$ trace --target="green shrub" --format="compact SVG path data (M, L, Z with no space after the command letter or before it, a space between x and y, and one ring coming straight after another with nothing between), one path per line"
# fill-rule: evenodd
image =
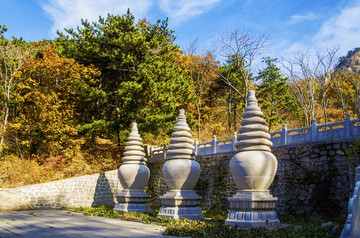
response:
M184 219L176 220L157 216L157 209L150 214L145 214L133 212L125 212L113 211L111 206L102 206L97 208L76 208L77 211L84 211L85 215L136 221L141 221L145 223L150 223L162 225L166 227L166 229L163 235L185 237L233 237L256 238L262 237L277 238L297 237L312 238L326 238L339 237L340 235L344 219L338 220L342 223L338 225L336 230L335 228L336 224L335 223L326 227L320 225L327 221L324 217L313 216L301 217L288 215L286 216L279 216L282 223L291 224L289 227L271 230L264 228L241 229L224 225L226 211L214 211L216 210L203 211L207 220L201 221Z

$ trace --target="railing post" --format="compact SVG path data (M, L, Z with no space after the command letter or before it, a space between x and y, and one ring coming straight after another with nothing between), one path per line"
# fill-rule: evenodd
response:
M236 150L235 143L236 145L237 139L237 134L235 131L234 134L232 141L232 152L235 152Z
M144 145L144 149L145 157L149 160L150 160L151 154L151 145Z
M344 126L345 134L345 138L350 138L351 136L351 125L350 114L348 113L346 113Z
M313 142L315 142L317 138L317 131L316 124L316 120L315 117L312 121L312 124L310 128L311 140Z
M166 144L164 144L163 151L163 159L166 160L166 156L167 148Z
M286 124L283 124L283 127L281 135L282 137L282 143L281 141L282 145L287 145L287 131Z
M198 152L198 139L195 139L194 148L195 146L194 153L195 151L195 156L197 156Z
M216 149L217 145L217 142L216 144L217 140L215 134L213 137L212 147L213 145L213 154L216 154L217 152L217 147Z
M146 154L146 158L147 158L149 162L152 161L154 146L152 145L145 145L144 148Z

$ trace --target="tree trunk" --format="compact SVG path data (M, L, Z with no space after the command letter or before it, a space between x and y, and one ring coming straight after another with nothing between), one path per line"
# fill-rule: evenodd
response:
M9 112L9 108L7 106L5 110L4 121L2 127L0 142L0 157L2 156L2 152L3 148L4 139L6 131L8 116Z
M121 143L120 130L117 130L117 139L118 145L120 148Z
M198 117L198 136L196 136L200 139L201 122L200 106L200 98L198 98L198 99L195 104L196 104L197 111Z
M228 127L230 131L231 129L231 119L232 111L231 113L232 107L232 91L230 87L229 89L229 96L228 111Z
M236 121L237 117L236 119L237 115L237 111L236 106L237 104L235 100L234 99L233 108L233 117L234 123L233 121L234 128L234 132L238 131L237 130L237 123Z
M4 121L1 129L0 146L0 157L2 157L3 147L5 134L6 132L8 119L9 113L9 100L10 94L9 96L10 90L9 92L9 87L8 85L8 90L6 92L6 97L4 105L5 106L5 110Z

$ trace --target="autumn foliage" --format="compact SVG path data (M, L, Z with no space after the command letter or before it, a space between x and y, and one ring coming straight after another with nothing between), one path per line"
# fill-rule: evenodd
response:
M152 24L144 19L137 22L129 11L121 16L110 15L93 23L83 20L79 29L64 29L65 33L58 32L58 38L52 41L26 42L17 39L9 40L2 37L7 28L0 25L0 112L0 170L2 186L24 185L114 169L120 166L122 152L132 121L137 122L144 144L158 145L167 144L180 107L186 109L188 122L193 132L193 137L203 142L211 140L214 134L220 139L230 138L239 127L246 101L246 95L249 89L255 89L266 119L272 131L281 130L282 124L286 123L288 129L306 126L315 118L319 124L344 120L345 113L349 112L354 119L360 116L360 76L347 58L341 58L337 67L333 60L334 50L319 59L318 68L306 64L306 54L299 54L288 64L288 74L283 74L275 59L263 58L263 68L256 73L251 67L256 54L265 44L266 36L254 37L245 32L230 35L231 44L227 44L225 37L221 42L228 47L235 42L238 50L229 51L224 60L209 51L202 54L193 51L186 55L175 43L175 36L165 20ZM292 69L302 67L303 76ZM326 70L311 71L326 66ZM325 65L326 56L331 62ZM352 57L360 51L355 50ZM341 64L347 66L340 69Z

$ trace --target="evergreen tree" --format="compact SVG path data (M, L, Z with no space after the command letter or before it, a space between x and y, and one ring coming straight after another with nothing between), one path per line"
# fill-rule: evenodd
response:
M290 95L288 91L290 86L287 82L287 78L283 78L280 72L280 69L275 65L276 59L271 59L269 56L263 59L264 64L265 62L267 67L259 72L256 78L259 81L261 81L257 91L257 95L263 112L264 112L264 118L268 121L270 132L272 127L281 123L284 123L286 119L291 116L300 117L300 108L296 101L294 97Z
M85 65L93 65L101 71L100 79L97 85L99 97L93 103L88 105L87 117L83 124L83 129L93 135L103 133L107 131L111 133L116 132L119 143L122 134L127 131L131 122L137 120L140 131L156 134L160 131L170 129L175 119L176 111L181 107L186 109L188 104L193 100L192 82L190 76L175 61L181 53L178 46L174 45L175 36L168 27L167 20L159 21L155 24L151 24L144 19L135 24L134 16L128 10L127 14L121 16L109 15L105 18L99 17L99 22L90 23L82 19L82 27L75 29L64 29L67 34L58 32L57 42L60 46L61 53Z
M248 79L244 79L242 71L245 71L245 67L246 61L242 58L237 55L229 55L224 65L220 66L218 69L219 76L218 81L219 86L223 88L227 92L223 92L226 97L227 109L228 123L228 127L229 131L233 132L238 130L240 120L241 120L242 111L245 107L247 97L243 97L243 95L247 95L247 92L252 85L252 76L250 72L248 75ZM226 78L226 80L223 79Z

